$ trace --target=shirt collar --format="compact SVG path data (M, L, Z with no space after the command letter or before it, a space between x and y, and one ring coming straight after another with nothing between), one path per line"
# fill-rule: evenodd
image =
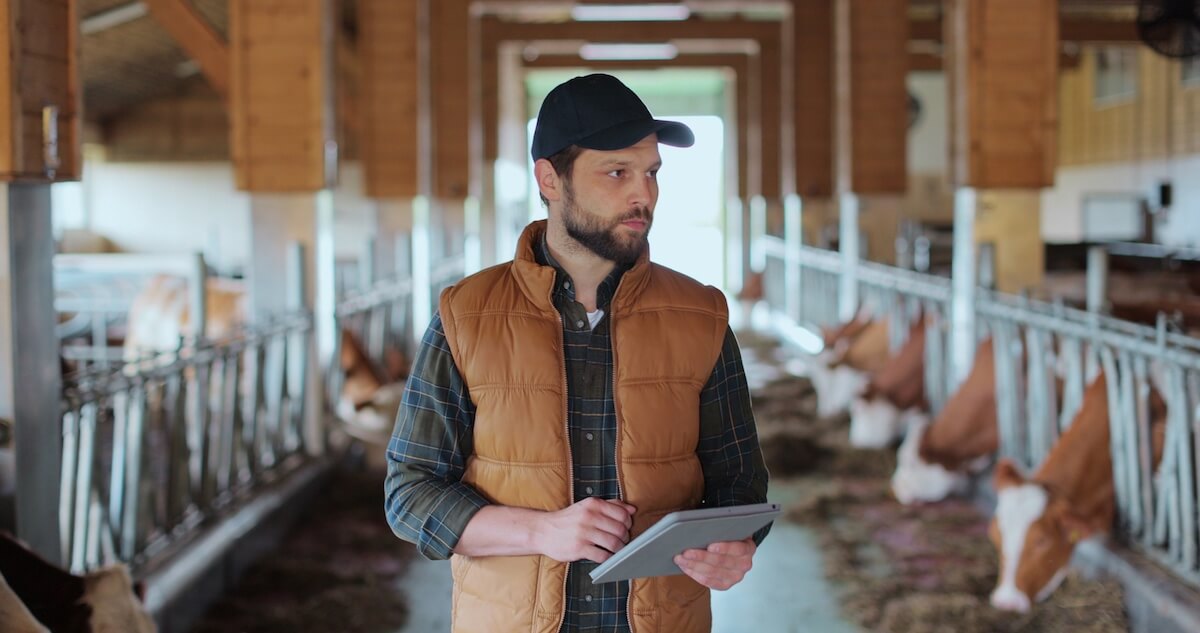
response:
M554 293L555 297L562 296L575 302L575 283L553 256L549 248L546 235L544 232L535 253L538 264L553 268L555 272L555 280ZM624 273L629 269L629 265L617 264L597 288L597 309L606 309L614 296Z

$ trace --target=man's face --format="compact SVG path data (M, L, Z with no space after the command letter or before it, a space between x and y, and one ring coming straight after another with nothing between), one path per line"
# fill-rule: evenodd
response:
M658 195L657 172L661 165L656 134L652 134L631 147L614 151L584 150L575 161L571 178L563 180L562 214L565 227L571 237L601 258L621 264L632 264L645 249Z

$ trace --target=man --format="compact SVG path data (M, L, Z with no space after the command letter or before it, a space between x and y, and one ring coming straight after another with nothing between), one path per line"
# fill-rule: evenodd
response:
M526 227L513 262L486 269L445 291L419 350L387 452L386 511L392 529L430 559L452 558L454 633L577 632L687 633L711 630L709 588L724 590L743 579L766 528L753 538L686 552L675 560L686 575L592 585L588 572L667 513L680 509L764 502L767 484L738 347L727 325L727 308L721 292L649 262L647 239L658 194L659 142L685 147L693 143L692 131L682 124L655 120L634 92L608 74L574 78L550 91L539 114L532 147L536 179L549 219Z

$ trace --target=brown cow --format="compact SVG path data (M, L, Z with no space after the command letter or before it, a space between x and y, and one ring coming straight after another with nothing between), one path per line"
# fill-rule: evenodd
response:
M48 629L56 633L154 633L156 626L141 603L126 567L122 565L112 565L77 577L47 562L10 535L0 532L0 576L8 592L0 591L0 631L25 631L36 632ZM29 624L27 615L46 628L40 629ZM12 601L14 595L24 609L18 609Z
M399 350L387 349L386 368L378 368L370 361L364 348L350 331L343 328L340 362L345 377L335 410L351 434L366 441L386 441L398 409L408 362ZM128 362L149 354L158 354L178 350L182 336L190 332L189 298L186 280L178 277L156 276L135 298L128 317L128 337L125 342L124 356ZM244 283L210 278L206 282L206 338L219 343L232 339L247 322ZM247 373L244 378L249 384L253 377ZM218 392L219 385L214 383L214 398Z
M1109 403L1105 377L1102 372L1090 385L1068 431L1059 438L1042 464L1030 478L1025 478L1011 461L1004 459L997 464L993 480L997 491L997 507L988 533L1000 556L1001 575L990 602L997 608L1027 613L1033 602L1044 600L1055 590L1065 576L1067 565L1077 543L1084 538L1109 531L1114 517L1114 489L1110 448ZM1152 390L1150 400L1154 464L1161 458L1166 407L1157 390Z
M925 322L918 320L912 326L908 339L896 354L889 358L886 364L872 375L866 387L851 405L850 443L854 446L864 448L882 448L903 436L906 427L927 420L924 392L924 354L926 334Z

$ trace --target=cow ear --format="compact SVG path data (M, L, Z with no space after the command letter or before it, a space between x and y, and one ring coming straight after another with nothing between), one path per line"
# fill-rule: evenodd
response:
M1024 483L1025 479L1013 461L1008 458L1002 458L996 464L993 477L993 485L996 490L1001 490L1008 487L1018 486Z

